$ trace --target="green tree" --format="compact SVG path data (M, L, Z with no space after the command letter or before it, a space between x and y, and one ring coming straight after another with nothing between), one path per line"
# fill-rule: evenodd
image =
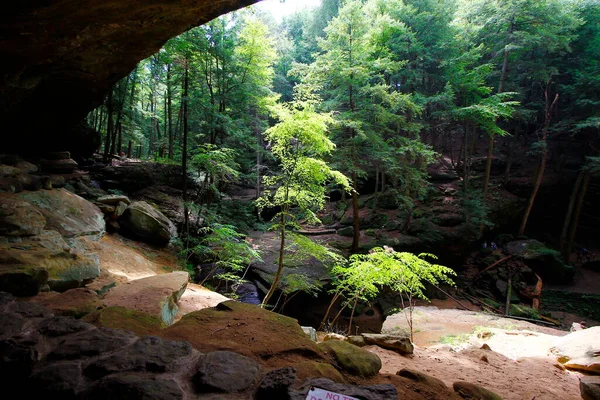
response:
M512 0L508 1L492 0L478 0L473 2L461 1L461 17L472 25L471 31L475 36L474 40L485 43L488 51L488 59L494 66L494 81L498 93L509 91L518 92L522 108L519 112L523 123L533 126L537 125L536 114L542 114L543 125L544 94L544 84L559 72L557 68L558 60L570 51L569 44L573 38L574 32L580 21L575 14L572 3L558 0ZM494 147L494 135L490 132L483 194L487 195Z
M265 195L256 201L260 210L269 207L279 207L273 227L280 234L280 245L277 271L273 282L262 303L263 307L267 304L279 285L283 269L286 244L286 235L289 229L298 229L297 219L301 213L308 222L318 220L315 213L323 207L325 200L325 185L329 180L343 186L345 190L349 190L347 179L340 173L331 169L321 158L331 153L335 146L326 136L328 126L332 121L330 115L314 112L314 102L301 97L295 103L274 108L273 110L280 122L266 131L265 136L271 145L271 151L279 163L281 171L278 175L264 177L265 187L276 187L274 191L265 190Z
M411 143L419 127L410 121L410 117L420 111L409 95L396 91L385 81L389 72L399 68L399 63L388 58L389 52L382 44L385 36L395 22L382 14L366 15L367 10L360 1L354 0L346 3L325 29L326 37L319 41L321 53L317 55L314 63L308 67L296 66L296 74L306 74L305 80L321 88L325 109L334 112L337 123L334 133L339 150L336 154L336 165L349 176L355 190L352 193L353 229L352 252L358 252L360 233L358 191L358 179L366 176L367 158L375 160L372 164L380 165L386 160L397 160L392 154L401 147Z
M410 330L411 342L413 338L413 328L412 313L416 298L428 300L425 294L425 283L437 285L441 282L454 285L450 277L457 275L452 269L436 264L432 264L423 258L427 257L435 259L433 255L424 253L417 255L406 252L397 252L386 246L382 248L374 248L367 254L356 254L351 256L348 265L337 265L332 271L336 278L336 285L333 298L329 308L323 320L322 327L326 321L332 306L341 295L348 299L344 308L352 305L352 312L348 328L348 335L351 331L352 319L358 301L368 301L376 297L385 286L407 297L407 304L402 300L402 305ZM335 319L341 314L340 310Z

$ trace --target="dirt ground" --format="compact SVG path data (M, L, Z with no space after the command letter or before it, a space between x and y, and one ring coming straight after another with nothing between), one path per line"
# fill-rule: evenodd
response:
M404 367L421 371L442 380L450 387L457 381L465 381L474 383L493 391L506 399L523 400L540 399L580 399L579 373L567 371L548 352L554 341L568 332L496 316L453 309L440 309L436 307L417 307L413 316L415 333L415 351L411 358L372 345L366 348L379 355L383 365L381 372L393 374ZM383 327L386 332L402 331L408 327L403 314L388 317ZM481 348L484 343L490 346L490 351Z

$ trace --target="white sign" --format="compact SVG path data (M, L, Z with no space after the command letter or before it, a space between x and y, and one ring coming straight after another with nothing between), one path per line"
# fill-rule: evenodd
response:
M359 400L359 399L341 394L336 393L328 391L318 388L311 388L307 395L306 400Z

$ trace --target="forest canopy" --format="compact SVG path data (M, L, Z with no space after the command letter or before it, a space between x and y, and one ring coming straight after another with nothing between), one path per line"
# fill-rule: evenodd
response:
M548 145L554 141L568 140L576 152L583 186L598 156L600 123L600 7L595 0L323 0L318 7L296 12L278 21L264 9L250 7L218 18L168 41L160 51L142 62L110 91L102 105L88 115L88 123L104 135L104 159L113 154L171 163L181 163L202 185L201 203L211 206L226 185L235 182L255 187L256 199L262 195L264 176L277 176L280 163L269 151L271 145L264 134L278 122L273 110L300 95L310 96L315 111L332 117L327 136L335 147L326 157L326 163L349 178L354 214L353 252L357 252L359 237L358 195L365 190L391 193L397 206L407 210L407 227L414 204L428 194L427 167L443 154L463 177L462 200L474 233L489 225L486 202L490 191L490 173L494 157L501 153L506 160L505 177L510 175L513 158L530 157L538 164L533 185L539 187L548 159L564 163L567 156L548 153L562 150ZM478 146L486 148L484 172L474 180L472 170ZM523 233L538 190L534 188L519 233ZM567 247L569 231L560 240Z

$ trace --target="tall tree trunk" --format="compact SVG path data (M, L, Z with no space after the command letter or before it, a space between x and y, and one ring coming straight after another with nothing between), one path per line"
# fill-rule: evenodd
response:
M491 173L491 168L493 155L494 145L494 138L493 134L489 134L488 150L487 153L486 166L484 178L483 191L483 196L485 200L487 197L489 184Z
M111 88L108 95L107 105L107 109L108 119L106 136L105 141L104 155L103 156L104 163L108 163L109 159L110 143L112 132L112 128L113 120L112 122L113 104L113 89Z
M121 156L122 150L122 125L120 121L117 125L118 138L117 153L120 157Z
M539 170L534 185L533 190L530 196L528 204L524 214L518 235L523 235L525 230L530 213L543 178L546 166L548 153L547 148L547 141L548 129L551 120L552 112L556 105L559 98L558 92L555 96L554 100L550 104L549 92L550 80L546 86L545 94L546 104L544 125L542 129L542 140L543 144L542 157Z
M360 232L359 204L358 192L356 191L357 185L357 176L354 170L351 175L352 183L353 187L352 194L353 220L353 238L351 250L352 253L357 253L359 248Z
M95 130L100 131L102 126L102 122L104 118L104 107L102 106L100 107L99 116L96 122L96 125L94 126Z
M488 150L486 163L486 167L484 179L483 192L484 201L486 201L491 172L491 167L493 155L494 145L494 136L490 132L489 137ZM498 89L498 93L504 93L504 86L508 70L509 55L509 51L505 45L504 52L504 57L502 69ZM512 22L509 29L509 35L513 35L514 27Z
M189 212L187 202L187 142L189 125L188 127L188 104L189 82L189 61L186 56L184 62L185 66L184 75L184 88L182 98L183 137L182 152L182 180L183 178L182 187L182 198L184 206L184 224L183 229L185 237L185 242L186 250L188 247L188 242Z
M467 195L469 184L468 151L469 146L468 143L469 132L468 127L469 129L469 124L465 121L464 128L464 132L462 148L463 146L463 190L466 196Z
M171 73L171 66L170 62L167 66L167 113L168 135L168 158L172 160L174 155L174 151L173 143L174 141L172 125L172 96Z
M128 144L127 157L129 158L133 157L132 156L133 143L132 140L129 140Z
M254 116L255 114L255 120L254 124L256 139L257 137L256 148L256 169L257 173L256 184L256 196L257 200L260 196L261 190L261 176L262 156L262 152L263 140L262 135L259 128L258 119L258 115L255 109Z
M568 262L569 257L569 253L567 253L567 236L569 229L575 204L577 198L577 194L583 181L584 171L580 171L578 175L574 186L571 194L566 214L561 233L559 241L560 243L560 250L564 260Z
M131 124L129 128L129 139L130 137L128 152L128 158L130 158L132 154L131 153L131 148L132 144L131 139L132 135L131 133L135 115L134 111L135 95L135 90L137 82L138 67L136 67L133 72L132 83L129 101L129 123Z
M570 255L575 241L580 216L583 206L584 200L589 184L591 173L587 170L584 175L581 190L577 202L572 224L570 228L568 242L566 249L567 261L571 260L570 259Z
M511 142L509 138L508 148L508 152L505 171L504 172L503 180L505 185L507 183L510 177L510 171L512 166L513 158L513 150Z
M111 154L115 154L117 153L116 148L117 137L119 133L119 127L121 124L121 119L123 108L123 101L121 101L120 104L119 110L117 111L117 115L115 123L115 128L113 129L111 141L111 146L110 150Z

